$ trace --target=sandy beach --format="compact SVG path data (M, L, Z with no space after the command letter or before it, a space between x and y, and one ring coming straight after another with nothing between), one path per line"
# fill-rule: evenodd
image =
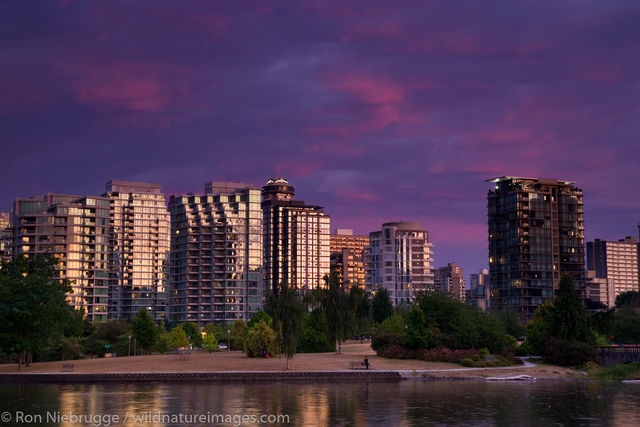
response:
M266 371L277 372L286 370L286 361L285 357L257 358L250 358L238 351L223 351L212 353L200 351L184 356L172 354L92 359L35 363L17 372L17 365L0 365L0 374L33 373L60 373L63 369L63 365L73 364L73 373L104 374L114 373L183 372L227 372L240 371L249 372ZM537 378L562 378L577 375L576 371L568 371L564 368L544 365L528 367L492 368L465 368L456 364L413 360L403 360L383 358L376 356L369 343L348 342L343 344L341 354L329 353L314 353L298 354L289 361L289 371L298 372L329 371L342 371L350 369L350 362L362 362L365 356L369 359L371 370L380 370L403 371L403 376L410 377L422 376L433 378L453 378L527 375Z

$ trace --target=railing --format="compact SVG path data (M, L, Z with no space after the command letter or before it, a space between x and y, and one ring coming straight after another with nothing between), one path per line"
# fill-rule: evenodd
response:
M600 353L640 353L640 345L613 345L611 346L603 346L597 347L597 352Z

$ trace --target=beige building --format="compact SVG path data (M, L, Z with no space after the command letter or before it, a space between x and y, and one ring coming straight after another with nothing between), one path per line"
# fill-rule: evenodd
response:
M607 279L610 284L613 288L616 296L627 291L640 291L639 274L639 242L637 237L631 237L629 236L617 241L606 241L599 239L587 243L587 266L589 270L595 271L595 278Z
M466 294L464 272L462 268L454 263L448 263L447 266L437 268L435 271L434 283L435 289L451 294L452 297L464 303Z
M428 240L428 231L422 229L422 224L415 222L392 222L383 224L381 231L370 232L370 244L365 249L365 284L368 289L373 290L384 287L389 293L394 307L403 302L410 303L418 291L434 288L434 274L432 266L432 245Z
M583 294L582 298L600 302L609 308L612 308L615 304L616 293L612 282L605 278L597 278L595 270L588 270Z
M11 227L10 218L10 214L6 212L0 212L0 262L4 260L9 260L12 258L13 246L13 230Z
M263 220L262 224L264 252L264 271L265 287L277 294L279 286L285 282L294 289L305 291L324 286L324 277L330 274L330 218L320 206L307 205L302 201L292 200L296 189L284 179L269 179L266 185L262 187L262 208Z
M363 256L364 248L370 243L369 236L365 236L353 235L353 230L349 229L336 229L334 233L330 235L330 258L332 271L336 271L344 288L347 289L354 285L364 288L365 279L364 262Z
M141 308L145 308L158 322L166 316L166 295L168 259L170 247L170 219L164 195L159 184L113 180L107 183L105 197L109 200L110 210L112 252L110 258L109 318L133 318Z

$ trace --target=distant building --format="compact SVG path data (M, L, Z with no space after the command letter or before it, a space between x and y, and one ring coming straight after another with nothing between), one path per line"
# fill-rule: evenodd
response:
M489 306L490 289L489 274L488 269L482 269L477 273L470 274L470 288L467 292L467 296L466 300L469 305L479 308L484 311L488 311Z
M159 184L112 180L106 184L106 192L103 196L109 200L111 219L111 239L112 251L110 259L109 318L133 318L141 308L145 308L157 322L165 318L166 310L166 295L168 259L170 246L170 220L164 195Z
M609 279L605 278L598 278L594 270L588 270L585 283L583 299L596 301L601 303L611 309L615 304L616 293L615 292L615 287Z
M49 254L57 259L56 274L58 278L71 280L72 293L67 296L67 300L75 309L84 309L87 317L93 321L107 320L108 311L109 268L108 257L111 250L109 220L110 222L109 199L101 197L49 194L45 196L29 198L17 198L14 203L12 216L15 233L14 245L15 255L26 255Z
M171 248L169 319L174 322L192 321L202 326L209 322L220 322L229 323L238 319L248 320L254 314L262 309L263 302L261 193L259 189L249 184L225 182L213 182L205 185L205 196L189 195L171 196L169 205L171 214Z
M452 262L447 264L447 266L437 268L435 271L434 284L435 288L443 292L450 293L454 299L465 302L465 281L463 269Z
M334 234L330 235L330 254L331 270L336 271L343 285L347 289L354 285L364 288L365 277L363 253L364 249L369 243L369 236L363 236L353 235L352 229L336 229Z
M395 307L402 302L410 302L419 291L434 288L434 275L432 265L432 246L428 239L428 231L422 229L421 224L416 222L392 222L383 224L381 231L370 232L370 244L365 249L365 283L368 289L373 290L384 287L389 293Z
M7 261L12 258L13 248L13 230L11 226L10 218L10 214L5 212L0 212L0 261Z
M324 285L323 278L330 273L330 218L320 206L307 205L302 201L292 200L296 189L284 179L269 179L266 185L262 187L262 197L264 264L265 287L277 294L279 286L285 282L295 289L305 291Z
M597 239L591 242L587 242L587 269L595 271L595 278L606 279L612 287L616 296L627 291L640 291L639 273L639 242L638 237L628 237L615 241L608 241Z
M585 277L584 256L583 192L571 182L552 179L509 177L501 177L487 181L495 184L495 189L488 192L489 266L491 286L490 308L495 311L511 309L519 313L524 320L530 319L538 306L551 301L563 273L570 274L577 289L583 289Z

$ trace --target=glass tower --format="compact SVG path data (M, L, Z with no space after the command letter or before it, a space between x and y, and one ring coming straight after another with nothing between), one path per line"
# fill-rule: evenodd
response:
M577 288L582 289L585 277L584 246L583 191L569 182L552 179L509 177L501 177L487 181L495 184L495 189L488 192L489 267L491 292L490 299L490 310L497 311L507 309L515 311L525 320L529 320L539 305L550 302L559 283L562 273L570 274Z
M170 248L169 235L170 220L164 196L158 184L123 181L108 181L105 196L110 201L110 216L112 253L110 259L109 318L133 318L141 308L145 308L156 321L163 320L166 312L166 270Z
M109 199L99 197L48 194L47 196L25 199L19 198L15 201L12 215L15 232L15 255L23 255L50 254L59 260L56 269L57 278L71 280L72 293L67 296L69 303L76 309L83 308L87 317L93 321L107 320L109 275L108 256L110 250L109 215Z
M171 224L171 251L169 318L175 322L193 321L201 326L209 322L220 322L229 323L237 319L249 319L262 308L263 287L262 268L262 247L260 190L248 184L225 182L213 182L205 185L205 196L192 195L172 196L170 200Z

